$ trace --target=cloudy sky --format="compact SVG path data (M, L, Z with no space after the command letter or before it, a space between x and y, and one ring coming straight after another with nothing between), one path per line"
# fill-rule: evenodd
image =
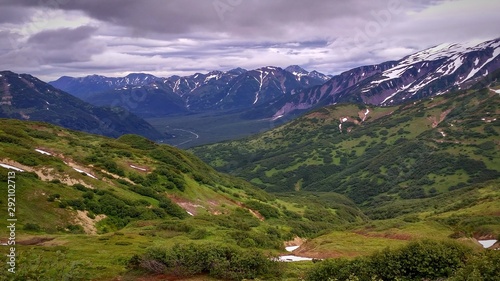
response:
M0 0L0 69L32 74L46 81L53 80L63 75L80 76L95 74L110 76L123 76L131 72L147 72L158 76L185 75L213 70L227 70L237 67L252 69L268 65L283 67L296 63L308 70L315 69L327 74L336 74L354 67L398 59L419 50L446 42L483 41L500 37L500 1L492 0L231 0Z

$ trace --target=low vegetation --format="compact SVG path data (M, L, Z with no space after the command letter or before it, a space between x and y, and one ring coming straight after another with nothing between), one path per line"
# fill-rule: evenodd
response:
M500 253L496 251L488 251L484 253L475 253L469 248L455 242L439 242L428 240L410 242L408 245L398 249L386 249L371 255L350 260L341 258L317 262L307 274L306 280L313 281L337 280L414 280L498 280L498 276Z

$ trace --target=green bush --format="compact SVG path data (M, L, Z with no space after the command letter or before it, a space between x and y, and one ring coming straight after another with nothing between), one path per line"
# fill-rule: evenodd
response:
M246 202L246 206L249 208L257 211L263 216L267 219L274 218L279 218L279 210L276 208L272 206L253 200Z
M458 270L457 272L451 280L452 281L496 281L500 280L499 276L500 268L500 251L489 250L478 254L468 261L467 265Z
M454 272L463 267L472 254L472 250L454 241L446 242L440 242L428 240L415 241L402 248L394 250L387 249L376 253L366 258L357 258L353 260L327 260L316 264L308 274L306 280L314 281L333 280L348 280L349 278L357 280L371 280L375 279L390 280L436 280L442 278L448 278L452 276Z
M134 256L129 263L129 267L143 269L151 272L168 274L180 277L187 277L202 274L207 274L215 278L226 280L231 280L254 279L260 277L269 276L280 277L279 267L277 262L257 251L251 250L244 250L226 245L208 244L199 245L195 244L180 245L178 244L169 249L157 248L150 248L145 255L141 257Z
M163 197L165 198L160 198L159 207L165 210L169 215L182 219L187 217L188 216L187 212L171 200L169 198Z
M23 230L30 231L32 231L37 232L41 230L40 226L38 224L34 223L27 223L23 226Z

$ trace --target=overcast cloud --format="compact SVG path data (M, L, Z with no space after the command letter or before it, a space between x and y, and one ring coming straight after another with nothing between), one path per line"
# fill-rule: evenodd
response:
M327 74L336 74L354 67L399 59L416 51L447 42L483 41L500 37L500 16L500 1L486 0L327 0L304 1L298 0L154 0L144 1L122 0L0 0L0 69L32 74L46 81L52 80L64 75L79 76L98 74L109 76L122 76L132 72L145 72L160 76L185 75L213 70L227 70L238 67L250 69L268 65L283 67L297 63L310 71L314 69Z

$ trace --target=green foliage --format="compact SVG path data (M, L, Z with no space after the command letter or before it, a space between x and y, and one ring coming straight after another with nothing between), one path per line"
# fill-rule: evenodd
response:
M357 280L371 280L375 279L388 280L435 280L439 278L447 278L452 277L455 271L463 267L472 255L472 250L456 242L440 242L428 240L415 241L402 248L394 250L387 249L364 258L357 258L353 260L347 260L343 259L335 260L328 260L318 263L308 274L306 279L312 281L319 280L353 280L351 278L357 278Z
M188 216L187 212L172 201L171 199L167 198L161 198L160 202L159 203L159 207L165 210L169 215L182 219L187 217Z
M204 216L200 217L200 218L211 222L221 227L229 229L238 229L244 231L249 231L252 227L256 227L260 225L260 221L249 212L249 211L242 208L236 208L230 214L224 215L206 217Z
M454 281L494 281L499 280L500 264L500 251L487 250L487 251L474 255L467 263L464 267L460 268L454 276L449 280Z
M194 227L182 221L177 221L173 220L171 221L167 221L163 222L156 227L159 230L165 230L179 232L189 233L193 231L194 231Z
M23 226L23 230L37 232L41 230L40 226L38 224L34 223L27 223Z
M190 244L184 245L179 244L167 249L159 248L150 248L145 255L141 257L133 257L129 263L132 268L137 268L156 273L164 273L180 277L187 277L199 274L207 274L213 277L225 280L232 280L253 279L265 276L279 277L278 264L259 252L254 250L243 250L226 245L208 244Z
M404 210L393 212L387 211L388 206L394 204L394 208L399 208L398 203L406 201L423 200L466 187L488 182L499 178L500 174L498 142L495 137L500 133L496 122L486 123L482 118L499 118L494 110L500 106L498 95L488 94L487 88L442 96L435 99L406 104L399 107L370 107L370 118L359 124L342 124L343 132L339 131L339 119L346 116L357 118L360 109L355 105L341 104L315 111L277 128L249 138L193 148L194 153L221 171L232 173L256 184L266 191L278 192L303 191L337 192L347 196L369 213L378 213L371 218L382 219L405 215ZM350 126L351 131L347 132L345 126ZM308 212L309 217L318 217Z
M157 146L154 142L147 139L141 136L129 134L127 134L120 136L117 140L118 142L130 145L130 147L142 150L149 150L153 149Z
M261 215L265 217L266 219L277 218L280 216L279 210L274 207L267 204L263 203L253 200L249 201L245 203L248 208L258 211Z
M8 270L7 263L3 262L0 266L0 270L3 272L0 278L0 280L18 281L35 280L50 280L73 281L82 281L92 279L88 276L87 272L91 266L91 262L87 260L78 260L68 261L67 255L59 250L48 258L45 257L44 253L34 250L26 250L20 252L15 263L17 264L15 273L9 273Z

